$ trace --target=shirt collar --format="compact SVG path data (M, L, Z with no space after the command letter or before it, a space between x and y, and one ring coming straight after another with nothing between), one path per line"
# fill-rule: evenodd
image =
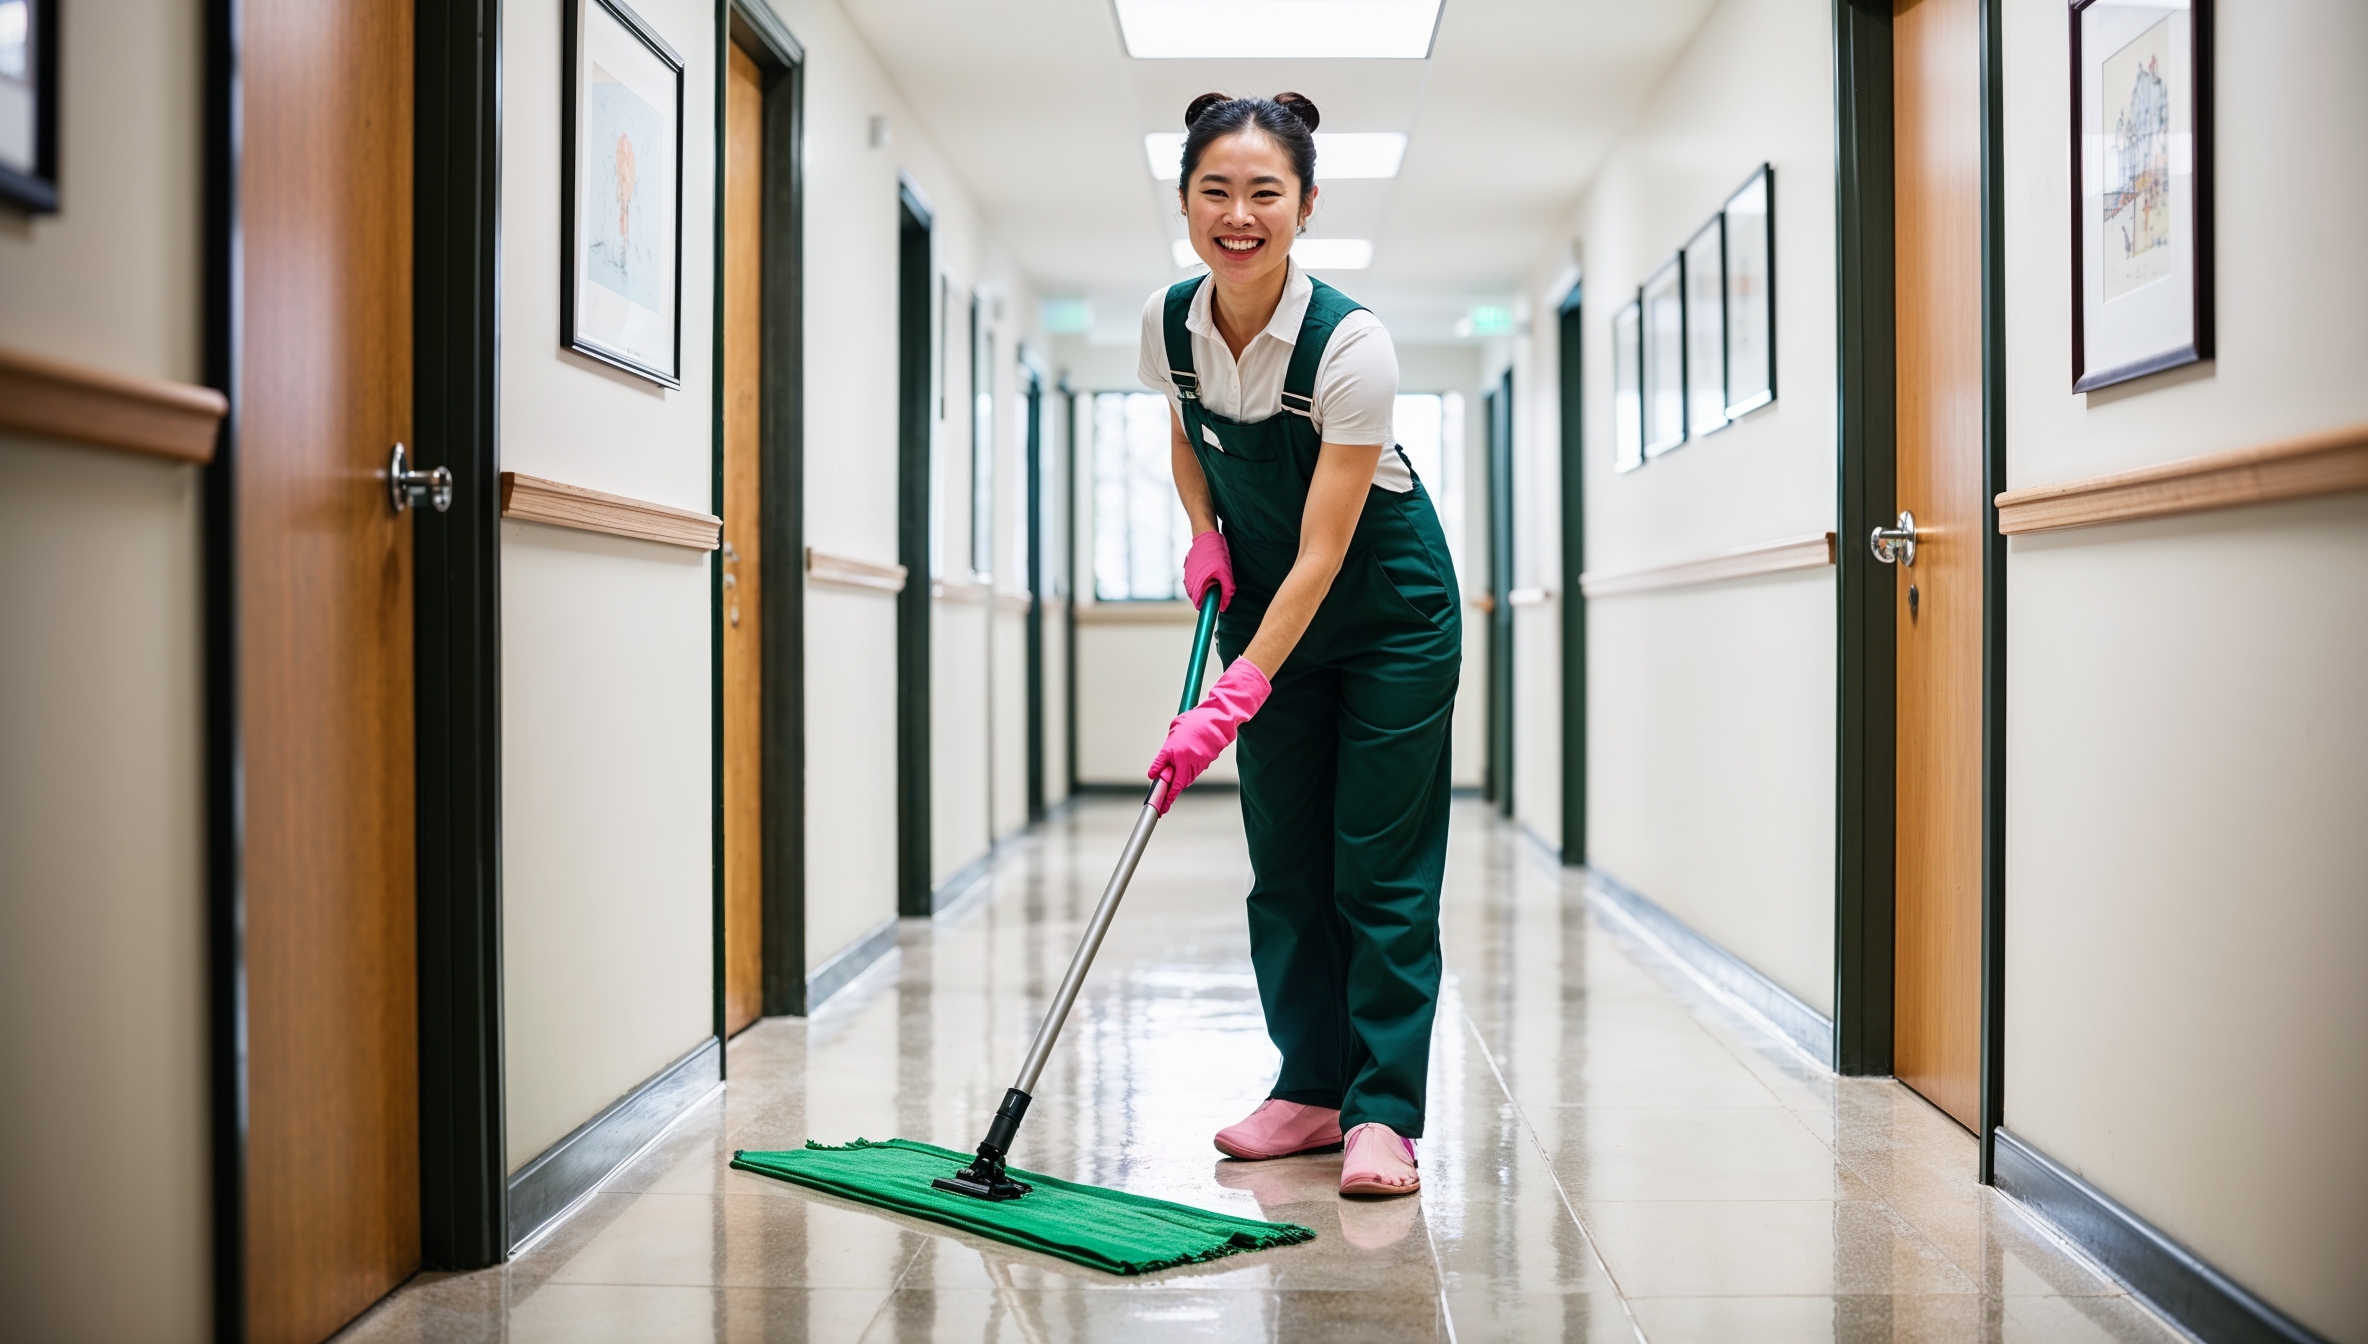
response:
M1272 317L1261 333L1294 347L1312 297L1312 282L1294 257L1287 261L1286 281L1281 299ZM1192 333L1214 339L1221 339L1215 328L1211 311L1213 300L1213 284L1203 283L1195 292L1187 318L1187 327Z

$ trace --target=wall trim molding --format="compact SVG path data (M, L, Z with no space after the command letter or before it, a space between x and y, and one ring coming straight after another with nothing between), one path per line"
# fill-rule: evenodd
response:
M2139 1298L2197 1338L2217 1344L2329 1344L2326 1339L2259 1298L2158 1229L2001 1125L1995 1129L1995 1185L2096 1261Z
M2287 500L2368 490L2368 423L2253 447L2193 457L2151 467L2008 491L1995 496L2001 534L2018 535L2139 520Z
M602 492L516 472L504 472L500 475L501 517L710 551L720 546L722 520L715 515Z
M977 605L992 605L995 592L990 584L954 579L932 580L928 593L932 600Z
M888 594L902 593L909 574L902 564L884 564L831 554L807 546L805 552L807 580L811 583Z
M826 959L806 975L806 1012L810 1016L830 998L897 946L898 917L888 916Z
M213 459L218 430L228 411L228 398L216 388L122 374L0 347L0 428L41 438L136 452L201 465Z
M1190 604L1178 601L1130 601L1079 603L1073 607L1073 619L1080 627L1102 625L1194 625L1197 613Z
M1830 531L1746 546L1667 564L1612 571L1591 571L1579 575L1583 596L1592 598L1704 584L1766 574L1834 566L1836 534Z
M1828 1070L1833 1070L1836 1054L1834 1022L1737 956L1699 933L1677 917L1596 867L1582 868L1585 897L1598 912L1612 916L1779 1035L1793 1043Z
M508 1178L507 1226L509 1247L513 1252L545 1230L633 1158L687 1110L722 1084L722 1043L711 1036L553 1144Z

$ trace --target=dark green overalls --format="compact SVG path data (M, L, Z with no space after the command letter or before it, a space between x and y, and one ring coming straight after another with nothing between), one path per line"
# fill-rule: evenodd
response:
M1273 1098L1340 1109L1342 1127L1377 1121L1408 1137L1421 1135L1430 1037L1441 970L1437 928L1450 802L1450 720L1461 665L1460 597L1435 509L1419 481L1409 493L1371 487L1344 563L1306 633L1274 680L1270 700L1240 730L1237 749L1245 827L1255 876L1248 907L1253 959L1270 1036L1283 1056ZM1172 286L1165 305L1165 349L1181 401L1183 426L1207 480L1231 556L1238 592L1217 627L1220 652L1228 662L1242 655L1296 557L1302 516L1321 445L1310 414L1317 371L1336 324L1361 306L1318 280L1287 370L1280 413L1254 424L1227 420L1202 406L1186 321L1199 278Z

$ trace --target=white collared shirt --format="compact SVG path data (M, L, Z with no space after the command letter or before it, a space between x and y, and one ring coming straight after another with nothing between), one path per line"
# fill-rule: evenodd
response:
M1399 377L1393 344L1384 326L1370 311L1361 309L1346 316L1335 327L1316 373L1311 420L1322 442L1350 445L1384 444L1374 484L1400 494L1413 489L1412 475L1394 447L1393 412ZM1238 363L1217 330L1211 312L1213 285L1202 284L1194 295L1186 321L1203 406L1234 422L1254 423L1282 413L1281 393L1314 286L1295 260L1291 260L1281 301L1269 323L1245 348ZM1180 420L1181 405L1166 357L1164 320L1167 290L1154 291L1144 311L1138 373L1144 385L1166 396Z

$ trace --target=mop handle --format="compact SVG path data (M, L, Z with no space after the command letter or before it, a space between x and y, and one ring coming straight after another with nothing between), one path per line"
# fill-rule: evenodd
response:
M1080 944L1056 992L1013 1087L1031 1095L1159 818L1159 806L1169 786L1164 779L1154 781L1111 877L1094 910ZM1200 608L1179 714L1191 709L1197 700L1217 614L1217 594L1212 590L1205 594Z

